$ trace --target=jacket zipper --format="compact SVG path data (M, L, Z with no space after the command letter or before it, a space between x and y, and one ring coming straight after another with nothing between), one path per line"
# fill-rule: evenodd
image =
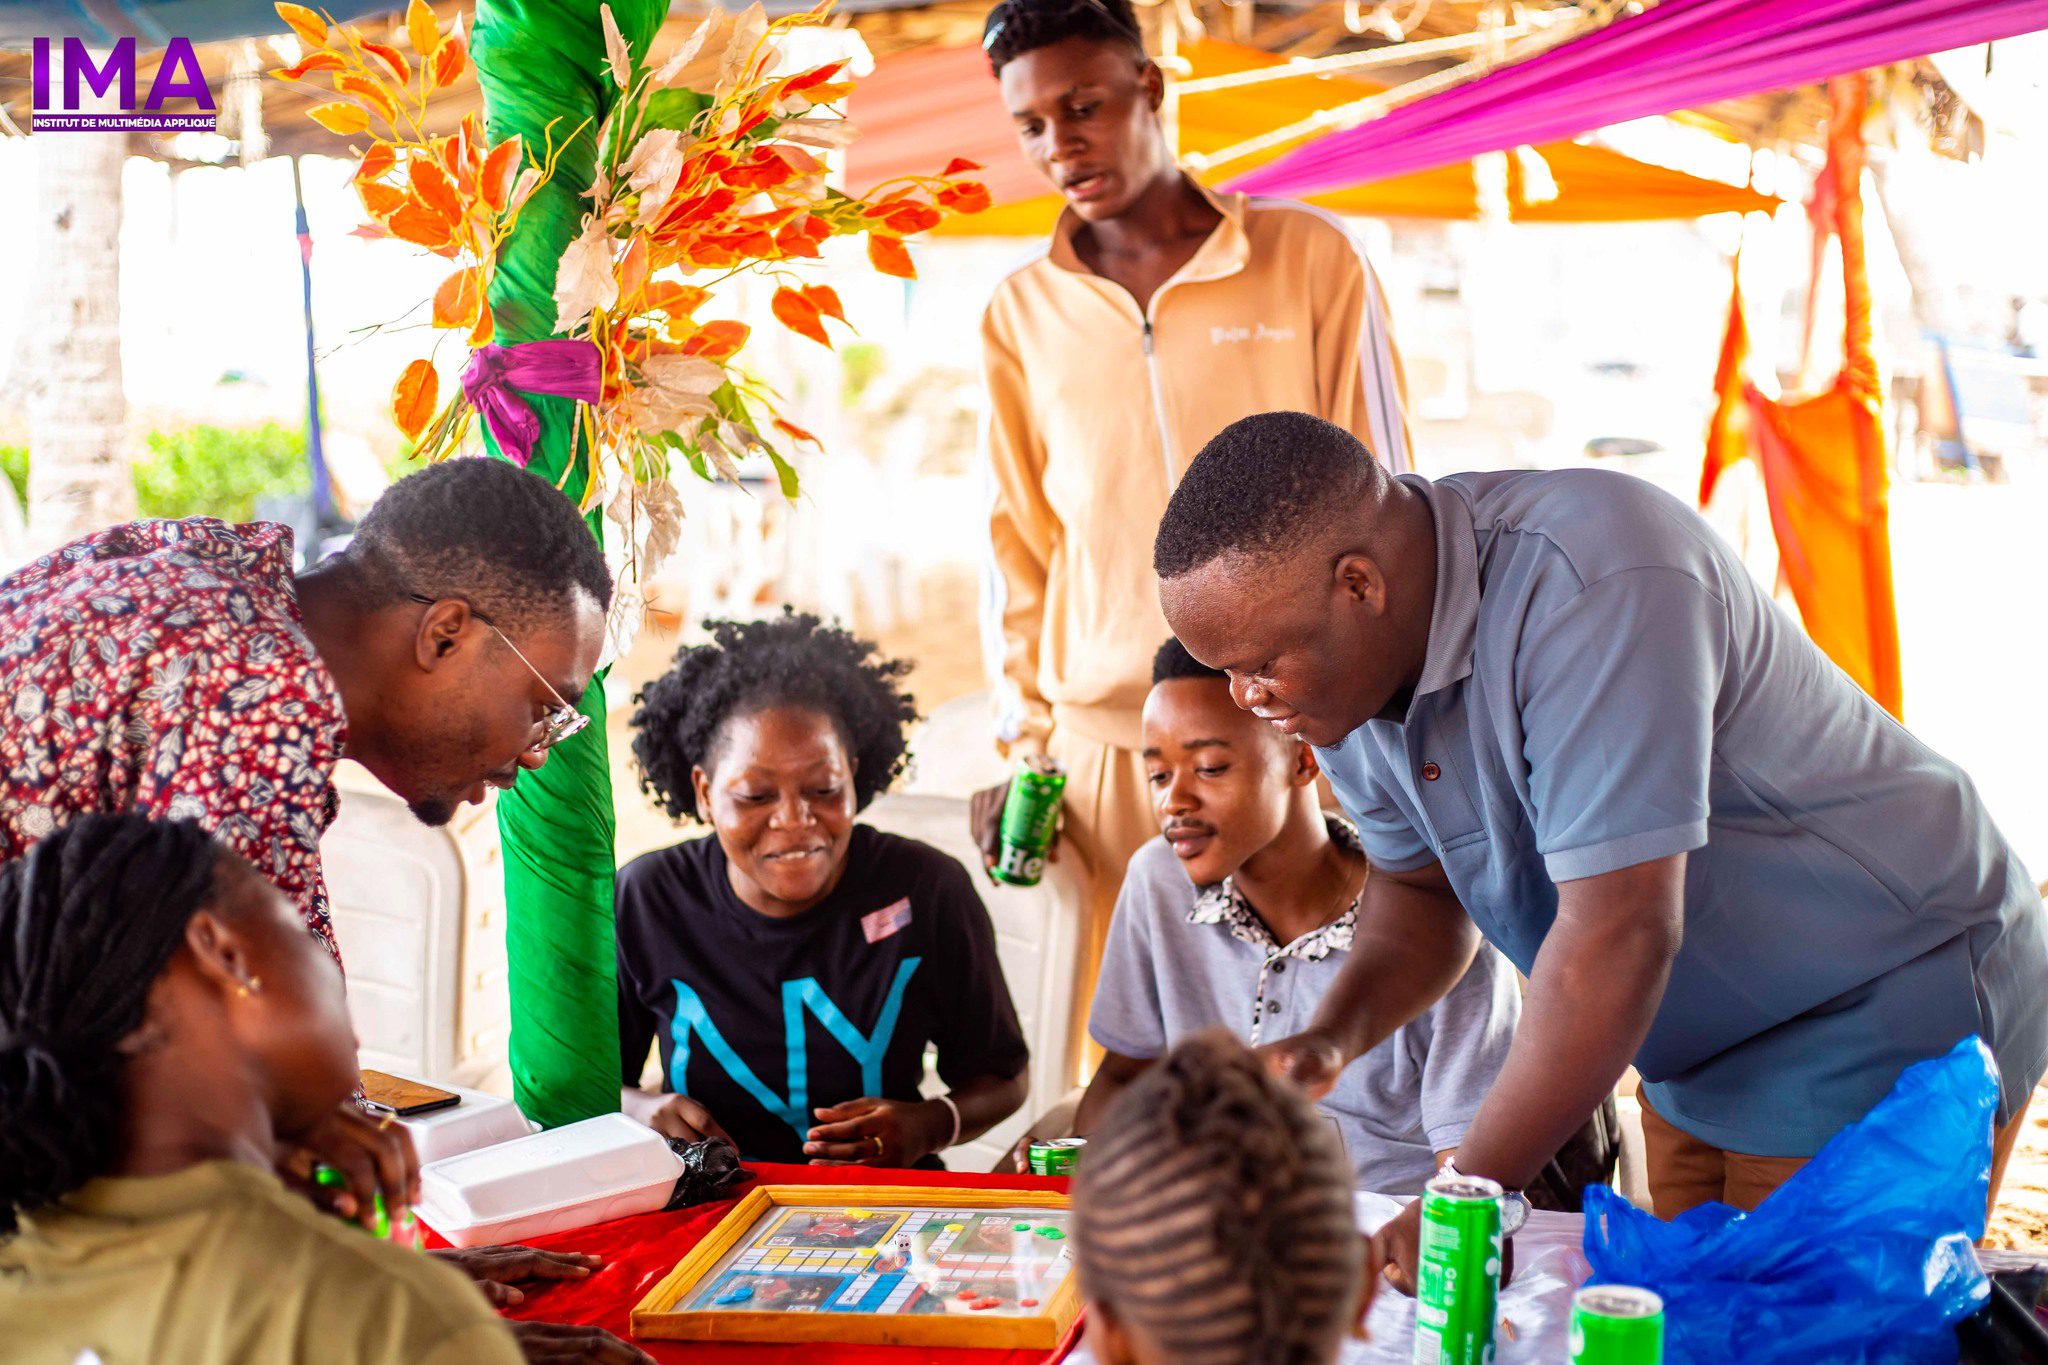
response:
M1161 454L1167 492L1170 496L1176 485L1172 455L1172 444L1167 417L1161 377L1156 358L1154 340L1154 325L1148 309L1142 321L1142 344L1156 425L1161 445Z

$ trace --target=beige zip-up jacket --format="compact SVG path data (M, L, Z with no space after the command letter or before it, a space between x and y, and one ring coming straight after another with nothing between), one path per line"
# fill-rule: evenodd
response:
M1103 743L1136 750L1153 654L1168 636L1151 565L1154 536L1172 490L1201 446L1236 419L1270 410L1306 410L1352 431L1396 473L1410 468L1402 381L1380 284L1356 243L1335 217L1297 202L1211 195L1224 220L1142 312L1129 291L1085 269L1071 246L1078 219L1064 213L1046 250L1003 280L986 311L982 327L989 408L988 452L993 480L992 569L984 582L983 633L997 692L998 734L1009 754L1038 751L1056 724Z

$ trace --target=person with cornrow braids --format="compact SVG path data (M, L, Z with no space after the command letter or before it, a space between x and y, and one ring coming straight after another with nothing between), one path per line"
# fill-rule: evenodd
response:
M1079 1162L1073 1184L1073 1239L1079 1283L1088 1305L1086 1352L1103 1365L1327 1365L1362 1321L1375 1287L1367 1244L1356 1225L1349 1166L1330 1127L1294 1087L1273 1077L1246 1046L1220 1029L1186 1038L1122 1092Z
M671 671L639 694L633 745L645 788L673 817L708 824L713 832L634 859L617 876L616 909L623 1110L672 1138L729 1137L748 1160L937 1167L941 1150L979 1135L1015 1111L1025 1098L1028 1053L996 952L993 926L964 867L933 847L854 822L902 770L914 704L899 682L908 665L812 615L789 612L770 620L708 622L710 642L680 650ZM949 1093L927 1100L919 1092L930 1042ZM651 1041L660 1039L661 1086L640 1087Z
M1066 201L1048 244L996 286L982 325L992 500L983 623L1001 751L1013 762L1048 756L1067 770L1060 852L1080 871L1085 899L1073 976L1069 1057L1048 1059L1082 1078L1088 1004L1126 863L1153 834L1139 724L1154 643L1165 635L1147 537L1197 450L1229 422L1279 406L1311 411L1353 432L1396 470L1410 467L1402 380L1383 293L1371 264L1339 220L1300 202L1213 193L1181 168L1160 116L1165 77L1147 57L1131 0L1004 0L988 13L983 44L1025 157ZM974 797L971 826L988 859L995 857L1004 786Z
M315 1208L276 1176L277 1154L346 1099L358 1079L355 1044L339 971L282 892L194 823L88 813L66 825L0 870L0 1336L0 1354L21 1365L148 1361L201 1365L272 1361L317 1365L514 1365L523 1358L645 1363L643 1353L597 1328L501 1323L483 1294L447 1263L375 1237ZM549 1263L531 1268L557 1276L587 1276L595 1259L531 1252Z

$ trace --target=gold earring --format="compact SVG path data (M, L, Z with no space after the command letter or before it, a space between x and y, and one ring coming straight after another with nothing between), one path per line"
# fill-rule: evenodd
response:
M237 998L247 998L253 994L261 993L262 981L260 976L252 975L240 984L237 989Z

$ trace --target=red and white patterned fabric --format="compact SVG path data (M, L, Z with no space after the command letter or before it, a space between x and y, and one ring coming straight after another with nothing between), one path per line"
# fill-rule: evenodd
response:
M346 740L346 718L338 688L306 637L295 593L292 534L281 525L194 519L118 525L78 540L0 580L0 858L12 859L76 814L126 811L197 820L295 899L312 932L335 953L318 845L339 806L332 775Z

